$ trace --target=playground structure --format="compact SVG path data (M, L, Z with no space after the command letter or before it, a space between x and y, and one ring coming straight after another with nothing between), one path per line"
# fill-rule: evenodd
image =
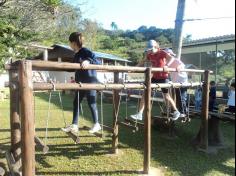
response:
M11 172L18 174L22 172L23 176L35 176L35 142L44 145L35 136L33 91L46 90L113 90L113 125L111 129L113 134L112 139L112 150L114 154L118 154L118 140L119 128L118 117L120 97L120 90L127 89L143 89L145 95L144 126L144 150L143 173L147 175L150 171L151 149L151 95L152 89L163 88L195 87L203 84L201 82L184 84L179 83L151 84L151 78L152 72L164 71L163 68L137 67L121 66L112 66L90 65L84 69L93 69L114 72L114 84L108 84L66 83L32 83L32 70L49 71L64 71L81 69L80 64L68 63L61 63L45 61L37 61L21 60L5 66L9 72L10 82L9 81L10 91L10 111L11 133L11 147L10 151L6 153L6 156ZM204 70L197 70L185 69L180 71L199 73L204 74L203 97L201 116L201 122L199 140L199 149L207 151L208 149L208 116L209 86L209 76L212 71ZM145 83L119 83L119 72L145 73ZM174 72L178 70L169 68L168 72Z

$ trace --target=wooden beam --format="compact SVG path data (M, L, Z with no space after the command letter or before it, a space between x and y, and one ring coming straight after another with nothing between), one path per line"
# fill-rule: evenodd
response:
M145 85L142 83L130 83L120 84L116 83L112 84L105 84L93 83L95 84L87 83L42 83L34 83L33 86L35 91L50 90L92 90L113 90L132 89L145 89ZM202 83L198 82L194 83L187 83L183 84L179 83L164 83L150 84L151 88L155 89L158 88L168 88L172 87L172 88L191 87L196 87L200 85L202 85Z
M209 117L212 116L216 117L223 120L230 120L235 121L235 114L226 113L222 113L214 112L209 111ZM189 112L197 115L201 115L201 111L196 110L192 109L188 110L191 111Z
M32 62L33 70L50 71L71 71L80 69L91 70L105 70L108 72L129 72L140 73L144 73L146 69L145 67L138 67L124 66L120 66L100 65L95 65L91 64L85 68L82 68L80 64L65 62L61 62L43 61L30 61L28 62ZM177 69L173 68L168 68L165 70L162 68L156 68L158 67L150 69L153 72L161 72L165 71L172 72L177 72ZM204 70L187 69L178 70L181 72L189 72L200 73L204 73ZM18 62L15 63L10 65L6 64L5 67L6 70L15 69Z

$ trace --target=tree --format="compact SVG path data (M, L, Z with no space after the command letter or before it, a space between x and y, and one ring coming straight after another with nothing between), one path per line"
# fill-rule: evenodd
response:
M134 35L134 39L138 42L140 42L144 40L145 39L144 35L140 33L137 33Z
M4 5L6 2L6 0L0 0L0 6Z
M155 39L157 40L155 41L158 41L161 46L162 44L162 46L170 43L167 37L166 38L163 34Z
M102 49L112 49L116 48L116 44L115 44L114 40L113 40L109 37L105 39L102 41L102 47L103 45Z
M143 26L145 25L141 26L136 30L141 33L145 33L147 30L147 26Z
M190 35L186 35L183 40L183 42L190 42L192 39L192 35L188 34Z
M0 54L0 62L5 64L5 61L12 58L19 59L27 57L29 53L24 49L23 45L27 44L30 42L34 42L38 40L43 36L45 37L55 26L55 14L52 14L52 7L56 7L56 3L60 2L59 0L49 1L39 0L17 1L13 0L9 0L5 2L4 6L0 6L0 12L1 10L0 19L0 41L1 45ZM1 66L0 70L2 70Z
M97 36L100 28L98 24L96 24L98 23L93 21L86 19L85 20L84 19L82 23L83 25L83 29L86 41L87 46L94 49L95 48L97 47Z

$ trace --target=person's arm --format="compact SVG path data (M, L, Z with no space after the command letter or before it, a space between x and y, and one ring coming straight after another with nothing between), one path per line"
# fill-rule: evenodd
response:
M165 52L165 57L167 61L166 65L163 67L164 71L165 72L169 72L167 71L169 66L171 65L169 64L173 63L174 59L171 55ZM173 59L173 60L172 61L172 59ZM171 63L170 62L171 60Z
M97 58L93 52L89 50L85 50L84 54L84 58L83 56L81 61L80 61L82 68L84 68L88 66L89 64L100 65L101 63L99 59Z
M101 64L100 60L98 59L92 51L88 50L86 52L86 56L84 60L90 61L89 62L90 64L94 64L99 65Z
M167 59L168 61L166 65L167 67L171 67L170 66L174 61L176 58L171 56L169 58L169 55L167 55L168 58Z

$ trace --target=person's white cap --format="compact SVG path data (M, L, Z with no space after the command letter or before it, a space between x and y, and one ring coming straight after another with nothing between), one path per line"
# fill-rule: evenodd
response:
M176 56L176 55L173 51L172 49L166 48L165 47L164 51L172 56Z
M147 45L145 51L149 51L153 49L153 48L158 46L158 43L154 40L149 40L147 43Z

